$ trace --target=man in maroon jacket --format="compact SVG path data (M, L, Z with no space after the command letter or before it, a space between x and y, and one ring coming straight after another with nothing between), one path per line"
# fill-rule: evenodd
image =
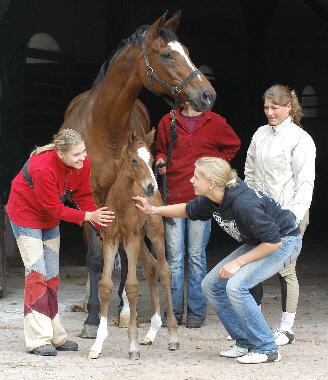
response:
M194 190L190 181L193 175L195 161L204 156L212 156L222 158L229 162L236 154L240 147L240 139L222 116L211 111L197 112L192 109L189 103L185 103L182 108L178 108L176 115L176 125L177 139L174 144L171 159L167 168L163 167L158 170L159 174L166 174L169 194L167 198L167 204L186 203L195 198ZM201 289L201 283L207 272L206 265L206 254L205 249L209 239L211 228L211 221L193 221L188 218L174 218L175 227L164 220L166 250L168 262L172 273L172 284L171 288L173 307L177 323L181 325L184 312L184 257L186 252L188 256L187 318L187 328L200 328L206 317L206 299ZM157 155L155 160L156 164L167 162L170 140L170 134L171 116L168 112L159 122L156 146ZM164 315L163 325L166 326L166 315ZM186 240L187 247L185 247L185 232Z

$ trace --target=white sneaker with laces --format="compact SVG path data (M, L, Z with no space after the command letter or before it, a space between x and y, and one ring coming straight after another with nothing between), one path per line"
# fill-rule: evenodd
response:
M235 344L231 349L224 351L222 351L218 354L223 357L233 358L237 358L247 354L249 351L249 349L247 348L240 347Z
M282 329L278 328L276 328L273 332L275 340L276 345L280 346L288 344L292 344L295 340L294 334L287 331L283 331Z
M250 352L242 357L237 357L237 361L242 364L254 364L270 362L277 362L281 360L281 356L278 350L276 353L270 354L263 354L254 352Z

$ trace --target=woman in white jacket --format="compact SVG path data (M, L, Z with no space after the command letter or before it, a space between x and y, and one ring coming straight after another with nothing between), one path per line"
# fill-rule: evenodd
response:
M253 136L247 154L245 166L245 180L251 188L260 190L274 199L295 214L300 223L302 237L309 222L309 210L312 198L315 175L315 161L316 149L313 141L309 134L302 129L300 123L303 113L295 92L280 84L270 87L264 94L264 111L269 123L260 127ZM299 297L299 286L296 274L296 260L278 273L281 284L282 302L282 313L280 325L274 332L276 345L283 345L294 342L293 325ZM256 300L263 291L261 287L254 288L252 292Z

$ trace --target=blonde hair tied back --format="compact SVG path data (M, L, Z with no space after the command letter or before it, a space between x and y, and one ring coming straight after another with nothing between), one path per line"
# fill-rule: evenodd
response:
M30 156L37 155L47 151L54 150L54 149L58 151L64 152L68 150L74 146L79 144L84 141L80 134L76 131L72 129L67 128L65 129L61 129L58 133L54 135L51 143L43 146L37 147L31 152Z
M236 170L232 169L229 163L224 160L220 158L214 157L202 157L195 162L195 166L198 171L203 177L209 181L213 181L218 187L223 188L229 188L238 186L237 178L237 174Z
M303 114L302 108L297 96L295 90L292 90L287 86L279 84L276 84L267 89L263 95L263 99L266 100L266 99L271 101L275 104L282 106L286 106L291 103L290 117L291 115L292 122L301 127L300 121L304 115Z

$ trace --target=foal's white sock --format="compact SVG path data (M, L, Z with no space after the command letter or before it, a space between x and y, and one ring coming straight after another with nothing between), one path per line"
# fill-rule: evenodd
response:
M280 329L284 331L289 331L287 332L293 333L293 326L296 313L282 312L280 325Z

